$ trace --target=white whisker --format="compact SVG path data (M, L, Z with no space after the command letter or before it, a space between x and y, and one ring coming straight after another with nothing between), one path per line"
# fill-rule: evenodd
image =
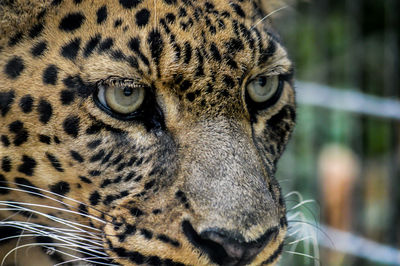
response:
M21 235L23 235L25 231L25 229L21 230L21 233L20 233L16 243L16 247L18 247L22 238L21 239ZM17 252L15 252L14 255L14 261L17 266ZM30 215L27 219L26 221L29 222L32 216L32 214L30 214Z
M19 249L27 247L42 246L42 244L34 243L29 243L31 244L26 244L18 246L12 249L7 253L6 254L3 259L1 263L1 266L3 266L6 259L10 254ZM48 243L48 245L55 245L52 243Z
M293 191L288 193L284 196L287 201L295 203L289 208L288 206L287 220L289 225L287 234L285 240L286 244L285 245L289 250L283 251L288 254L301 256L307 259L312 259L314 266L320 265L319 258L319 250L317 232L320 232L315 214L308 206L318 206L314 200L305 200L299 191ZM308 214L312 215L316 219L314 223L309 221L307 217ZM301 252L297 251L300 243L302 243L301 248ZM286 259L285 263L289 263L290 259ZM307 215L302 211L307 209Z
M314 260L318 260L316 257L309 255L298 252L290 251L284 251L285 253L294 254L292 255L297 255L309 258Z
M35 234L22 234L19 236L13 236L1 239L1 241L7 239L27 237L32 237L45 236L65 243L51 243L52 246L58 246L66 248L74 247L74 250L91 256L95 255L95 254L104 256L108 256L106 253L102 252L104 250L100 242L95 245L90 245L81 241L76 241L72 238L67 238L49 233L45 231L37 230L37 229L24 226L22 229L32 231L37 233ZM79 237L74 239L81 240L91 243L93 242ZM48 243L35 243L41 246L49 245ZM18 249L12 249L16 251ZM19 246L17 242L17 247ZM85 252L84 250L89 251Z
M62 229L57 227L43 226L38 225L33 223L29 223L17 221L9 221L7 222L0 222L0 226L3 225L3 226L8 225L12 225L10 226L16 225L20 227L20 229L28 228L33 229L30 227L42 227L48 230L52 227L54 231L58 232L62 231ZM87 239L89 236L89 235L93 238L98 238L96 239L101 240L101 238L95 235L88 231L83 230L80 228L74 227L80 231L78 232L83 232L87 234L88 235ZM73 227L75 226L68 225L68 226ZM2 210L1 208L0 210Z
M7 206L9 206L13 204L18 204L15 206L22 205L37 207L51 209L62 211L68 213L76 214L84 217L91 218L104 224L108 223L107 222L96 217L71 210L61 208L47 205L36 204L32 203L21 202L7 201L0 201L0 205L3 204Z
M287 243L287 245L291 245L296 244L303 241L310 239L312 239L312 237L310 236L306 236L306 237L299 239L296 240L291 242Z
M115 258L119 258L117 257L110 257L107 255L104 257L95 256L89 257L85 257L83 258L71 255L71 254L64 252L60 250L54 250L57 252L61 254L69 256L75 258L70 260L69 260L53 265L54 266L62 265L67 264L72 262L85 261L93 264L92 259L102 259L106 260ZM96 261L96 265L104 265L117 266L120 264L116 264L104 263Z
M49 199L61 204L62 205L68 206L72 208L76 209L76 207L65 203L64 202L50 197L42 194L26 190L14 188L4 187L0 186L0 189L8 189L8 190L21 192L28 193L42 197ZM97 221L104 223L106 223L104 220L100 219L97 217L90 215L77 212L74 213L81 215L85 217L91 218ZM75 201L86 206L89 206L85 204L78 201ZM59 208L59 210L66 211L66 209L63 209ZM38 188L36 190L42 190ZM44 206L48 206L46 205L42 205L42 207ZM58 195L58 194L53 193L53 194Z
M53 265L54 266L58 266L73 262L84 261L91 263L93 263L92 260L93 259L100 259L97 257L89 257L85 258L81 258L70 260ZM120 264L116 264L104 263L96 261L96 265L102 265L113 266L117 266ZM99 258L102 259L110 259L119 258L117 257L109 257L105 258Z
M94 247L98 247L102 248L102 242L98 241L91 240L87 238L74 236L73 234L63 232L63 234L65 234L70 237L64 237L66 236L59 235L60 231L59 228L54 228L57 229L56 233L59 233L57 234L39 229L40 228L48 230L52 229L54 230L55 229L47 226L41 226L36 224L23 222L8 222L5 226L12 226L12 227L31 231L29 232L37 233L42 236L45 236L53 238L62 241L67 241L76 243L80 244L84 243L81 241L87 242L95 246L91 246ZM79 240L81 242L76 242L75 240Z
M52 238L54 238L51 234L47 235L37 233L35 234L24 234L11 236L0 239L0 243L2 241L9 240L17 238L22 238L31 237L33 238L42 236L46 236ZM86 245L85 245L80 242L76 243L79 244L78 247L82 247L82 248L86 249ZM93 250L93 253L97 253L103 255L107 255L106 253ZM91 246L92 249L97 249L102 250L102 248L100 247ZM60 238L58 237L54 239L60 240ZM75 242L72 242L72 244L75 244ZM76 247L77 247L77 245L73 245ZM62 244L60 243L59 243L60 245ZM82 251L81 253L83 253Z
M27 226L29 225L33 227L43 228L49 230L55 231L59 233L61 232L65 234L72 233L75 235L80 235L76 233L79 233L87 238L96 239L101 240L102 238L96 235L90 236L86 234L91 233L89 232L81 230L83 229L75 230L74 230L66 228L55 227L47 226L43 226L39 224L23 222L21 221L8 221L4 222L0 222L0 226L11 226L15 225L22 226ZM97 234L100 235L102 234Z
M311 203L315 203L315 200L305 200L301 202L292 207L289 211L295 210L296 209L306 204Z
M296 191L292 191L288 193L283 197L287 198L293 195L297 196L298 200L298 201L302 202L300 201L303 201L303 198L300 192Z
M0 219L0 224L2 221L6 221L9 220L20 213L19 212L18 210L17 212L12 214L5 218L1 220Z
M305 219L304 214L300 212L296 212L293 214L288 214L287 220L290 221L294 221L294 219L299 218L297 219L301 219L301 221Z
M22 184L18 184L14 182L7 182L7 183L17 185L20 187L32 188L30 189L35 190L53 195L63 199L69 200L76 203L81 204L92 209L112 218L112 216L97 209L85 203L72 198L61 195L45 189L40 188ZM77 208L74 206L66 203L57 199L38 193L28 190L21 190L21 191L29 194L33 194L42 197L44 197L57 202L63 205L68 206L72 208ZM18 190L14 188L0 186L0 188L4 189L13 190ZM0 181L0 183L6 183L4 182Z
M286 5L286 6L281 7L269 13L261 19L251 27L251 31L254 28L260 23L269 17L278 12L289 7L289 6Z
M287 236L293 236L297 234L299 233L297 232L299 232L303 229L301 228L300 228L296 230L287 234Z
M22 235L15 235L7 237L5 237L0 239L0 242L13 239L20 237L36 237L41 235L39 234L24 234Z
M28 211L32 213L40 215L49 219L50 220L54 221L67 226L75 229L95 237L98 235L94 233L83 229L84 228L89 229L95 231L101 232L101 230L99 229L94 228L90 226L83 225L75 222L70 221L50 215L34 210L27 208L25 208L16 203L12 203L10 202L6 204L4 204L8 207L14 207L12 208L0 208L0 210L19 211ZM4 222L0 222L1 225Z
M102 255L104 256L108 256L106 253L97 251L98 250L93 250L84 246L79 246L72 244L54 243L53 242L53 246L58 246L67 249L75 251L79 253L80 253L92 256L96 256L96 254ZM48 248L46 243L37 243L44 247ZM82 251L82 250L86 250L87 251Z

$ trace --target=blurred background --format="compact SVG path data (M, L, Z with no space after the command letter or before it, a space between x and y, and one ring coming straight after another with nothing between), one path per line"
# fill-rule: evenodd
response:
M279 11L275 24L296 66L298 112L297 125L290 143L279 164L277 176L286 195L290 228L281 265L400 265L400 70L399 66L400 34L400 0L315 0L299 3Z

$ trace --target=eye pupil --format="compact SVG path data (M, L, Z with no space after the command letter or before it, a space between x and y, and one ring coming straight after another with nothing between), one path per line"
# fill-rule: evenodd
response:
M267 82L267 79L264 75L262 78L261 76L258 80L259 86L264 87L265 86Z
M131 96L133 92L133 89L129 87L125 87L123 90L123 92L125 96Z

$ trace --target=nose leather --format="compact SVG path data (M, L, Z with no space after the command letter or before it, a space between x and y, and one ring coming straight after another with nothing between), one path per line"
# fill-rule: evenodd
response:
M192 244L193 244L203 252L207 254L212 261L220 265L245 265L251 262L260 253L273 237L277 235L279 229L276 227L271 228L264 233L261 237L254 241L249 242L239 241L237 237L231 237L234 235L238 236L238 234L230 233L222 229L215 228L206 230L198 234L188 221L184 221L182 225L184 233Z
M200 235L203 239L211 241L216 243L222 246L225 251L227 256L224 260L227 265L243 265L252 261L256 256L265 246L268 243L250 243L240 242L230 237L225 233L224 234L221 230L217 230L213 230L207 231L202 232Z

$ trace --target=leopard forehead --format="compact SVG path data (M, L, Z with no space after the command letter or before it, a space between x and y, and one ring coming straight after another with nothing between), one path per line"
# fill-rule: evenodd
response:
M263 17L255 2L247 1L240 3L224 1L182 1L120 1L114 4L108 1L84 2L70 2L54 1L45 14L41 12L38 20L25 31L16 31L6 40L5 50L9 46L23 54L30 53L29 57L16 56L9 59L8 67L4 72L16 82L23 82L27 77L33 82L40 82L41 76L32 74L39 68L43 68L44 74L54 83L59 68L67 68L76 73L86 82L95 82L108 76L138 77L150 84L154 84L160 90L165 89L178 96L189 110L194 106L205 113L210 113L210 109L219 110L225 109L227 113L240 112L241 87L246 80L268 70L275 73L287 72L292 67L285 51L266 23L259 24ZM27 52L26 45L19 44L28 39L34 39ZM221 101L230 103L230 108L220 107ZM58 58L56 62L49 62L48 58ZM69 77L58 77L64 79Z
M88 225L95 231L104 232L101 246L108 255L119 259L104 261L128 265L145 263L154 265L185 264L191 265L226 264L229 260L203 249L202 243L192 240L205 231L229 251L219 236L226 235L236 244L243 243L254 248L261 239L268 242L253 261L254 265L276 263L282 250L284 234L287 226L284 199L274 175L276 163L283 151L294 125L294 95L290 78L283 81L282 93L272 107L251 115L246 105L245 85L258 76L291 76L292 64L265 15L275 7L271 1L107 0L74 0L28 1L17 0L1 3L0 44L0 155L1 161L0 182L7 184L0 191L0 198L12 202L54 205L46 196L62 201L57 207L75 210L80 216L45 211L48 215ZM111 77L125 78L139 81L152 91L164 124L162 130L154 130L156 122L146 120L126 122L110 117L95 106L93 98L98 83ZM46 219L31 214L31 221L41 225L55 226ZM14 219L25 220L29 209L25 209ZM250 257L245 250L241 264L250 263ZM66 261L64 257L54 256L51 260ZM26 191L19 194L11 189Z

